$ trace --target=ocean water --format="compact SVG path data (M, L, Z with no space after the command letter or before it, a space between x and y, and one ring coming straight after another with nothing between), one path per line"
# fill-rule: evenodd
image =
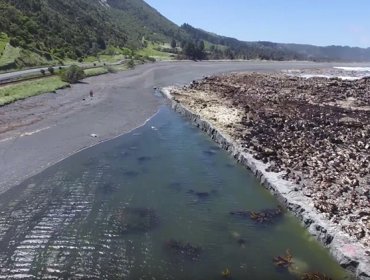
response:
M333 68L338 69L346 71L362 72L370 72L370 67L346 67L342 66L344 67L335 67Z
M266 209L278 209L278 202L257 181L252 174L219 148L205 135L168 108L164 106L158 114L145 125L128 134L78 153L19 185L0 196L0 279L264 279L300 279L305 272L320 272L336 279L349 279L348 275L310 235L303 229L295 218L285 211L265 222L252 220L248 211L260 212ZM293 264L286 268L278 268L273 261L273 257L286 254L287 249L291 253ZM229 214L238 211L239 215Z

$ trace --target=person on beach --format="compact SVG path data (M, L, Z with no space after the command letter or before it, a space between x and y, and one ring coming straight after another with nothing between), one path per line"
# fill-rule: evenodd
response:
M93 96L93 92L94 91L90 90L90 95L91 99Z

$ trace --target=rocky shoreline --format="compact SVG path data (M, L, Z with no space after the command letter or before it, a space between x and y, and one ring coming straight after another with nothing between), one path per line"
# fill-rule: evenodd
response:
M254 74L237 74L215 77L209 77L182 88L166 88L161 91L171 101L173 109L183 115L211 137L217 143L253 172L263 185L267 188L295 215L300 219L309 232L328 248L339 264L355 275L359 279L370 279L369 210L369 157L368 136L370 124L369 98L370 80L364 79L355 82L324 78L306 79L277 74ZM328 130L328 135L313 134L314 142L318 141L318 145L302 141L308 131L317 132L316 123L319 128ZM330 143L344 158L337 164L336 158L330 159L325 153ZM349 150L346 144L354 138L357 142ZM296 156L311 153L316 160ZM289 139L294 143L293 147L287 143ZM287 153L287 147L294 153ZM291 127L290 131L285 131L286 127ZM335 121L332 116L340 117ZM320 177L319 171L325 175ZM336 92L334 97L330 92ZM339 125L341 129L334 129ZM278 143L283 144L275 148Z

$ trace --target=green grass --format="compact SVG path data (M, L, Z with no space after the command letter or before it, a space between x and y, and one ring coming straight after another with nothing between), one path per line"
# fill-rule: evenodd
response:
M49 61L40 55L34 52L28 50L22 49L20 51L19 58L17 61L17 67L20 68L31 67L44 65L44 66L53 64L53 61Z
M9 38L8 37L5 33L0 32L0 58L1 56L1 55L3 52L6 46L9 42Z
M99 55L99 58L100 62L112 63L120 61L125 59L126 57L126 56L122 54L114 55L108 55L102 54L104 55Z
M98 57L94 56L88 56L83 59L83 63L94 63L98 62Z
M126 64L117 65L113 67L116 71L125 71L129 69L127 66L127 62Z
M15 61L20 55L20 48L16 48L12 47L9 43L7 43L3 52L3 54L0 58L0 66L4 66L15 62Z
M165 47L167 46L150 43L149 43L147 47L138 51L137 54L139 55L152 57L158 60L171 59L172 59L173 54L171 53L163 52L156 50L156 48L161 47Z
M9 37L4 33L0 33L0 70L20 69L28 67L45 65L49 65L58 63L56 60L52 61L48 61L47 59L33 51L14 47L10 45L9 41Z
M109 72L107 68L105 67L96 67L98 68L94 68L86 69L84 70L86 77L96 76L98 75L105 74Z
M85 63L94 63L98 64L105 63L112 63L120 61L126 59L126 57L130 56L134 53L129 49L125 48L120 48L112 46L108 46L108 48L104 51L103 51L96 56L88 56L83 59L84 64Z
M64 87L69 84L62 81L59 76L53 76L51 77L42 78L35 80L25 81L13 84L0 87L0 106L11 103L17 100L25 99L25 98L37 95L44 93L51 92Z

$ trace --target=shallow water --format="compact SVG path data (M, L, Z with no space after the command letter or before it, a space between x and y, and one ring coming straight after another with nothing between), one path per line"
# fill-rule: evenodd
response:
M144 126L126 135L83 151L50 168L0 196L0 279L64 278L105 279L222 279L221 272L228 268L233 279L299 279L305 271L319 271L337 279L347 279L346 274L292 216L286 213L266 223L257 223L249 218L230 215L230 211L241 210L257 211L278 206L277 202L256 180L251 173L238 164L202 133L165 106L157 115ZM288 248L292 254L294 263L289 269L277 269L272 260L276 255L284 255Z

